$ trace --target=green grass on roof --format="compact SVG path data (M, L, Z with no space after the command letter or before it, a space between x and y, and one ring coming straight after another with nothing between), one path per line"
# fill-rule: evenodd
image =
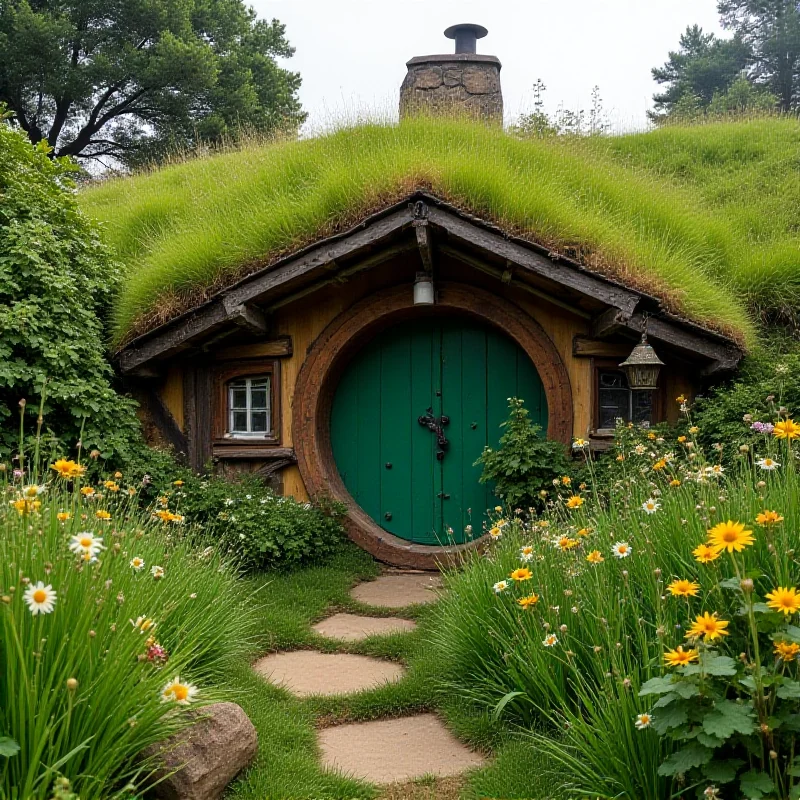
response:
M448 120L415 119L398 125L365 124L303 141L257 145L105 183L81 192L82 208L105 224L106 237L128 269L114 308L114 336L117 343L200 302L217 289L420 188L536 242L578 258L589 267L658 296L670 310L751 343L755 335L753 312L791 308L800 301L800 124L793 120L765 120L667 129L649 133L589 140L524 140L478 125Z

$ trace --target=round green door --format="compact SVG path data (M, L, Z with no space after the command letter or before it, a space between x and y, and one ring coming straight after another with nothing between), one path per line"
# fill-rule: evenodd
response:
M547 402L539 375L525 352L513 341L492 328L457 318L421 318L392 327L373 339L348 365L337 387L331 412L331 441L336 463L345 486L359 505L385 530L403 539L426 545L460 543L470 538L466 527L472 525L475 537L480 534L486 510L497 503L490 486L479 483L481 468L473 465L486 445L497 446L508 411L508 397L522 397L533 421L547 429Z

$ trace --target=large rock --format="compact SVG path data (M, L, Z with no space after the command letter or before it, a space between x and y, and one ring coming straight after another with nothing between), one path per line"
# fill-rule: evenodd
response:
M207 706L194 713L198 721L189 728L162 742L147 748L144 754L145 758L156 757L162 763L154 780L164 778L153 787L150 796L166 800L218 800L226 787L240 771L250 763L257 750L257 734L253 725L241 707L234 703L224 702Z

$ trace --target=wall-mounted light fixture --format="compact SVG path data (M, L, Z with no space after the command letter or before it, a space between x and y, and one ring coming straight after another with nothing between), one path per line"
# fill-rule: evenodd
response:
M415 279L413 296L414 300L414 305L433 305L435 302L435 290L432 275L427 272L418 272Z
M640 343L636 345L627 359L619 365L625 371L630 390L653 390L657 388L657 382L660 370L664 363L660 360L652 347L647 341L646 330L642 335Z

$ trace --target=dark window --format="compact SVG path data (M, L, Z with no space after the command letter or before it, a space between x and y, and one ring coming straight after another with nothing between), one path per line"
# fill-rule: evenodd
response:
M615 428L617 419L621 419L625 422L646 423L652 422L653 408L653 391L633 390L629 389L626 376L622 371L601 369L598 373L598 401L599 405L598 428L603 430Z
M234 379L228 383L228 435L236 437L254 437L265 438L271 434L271 376Z

